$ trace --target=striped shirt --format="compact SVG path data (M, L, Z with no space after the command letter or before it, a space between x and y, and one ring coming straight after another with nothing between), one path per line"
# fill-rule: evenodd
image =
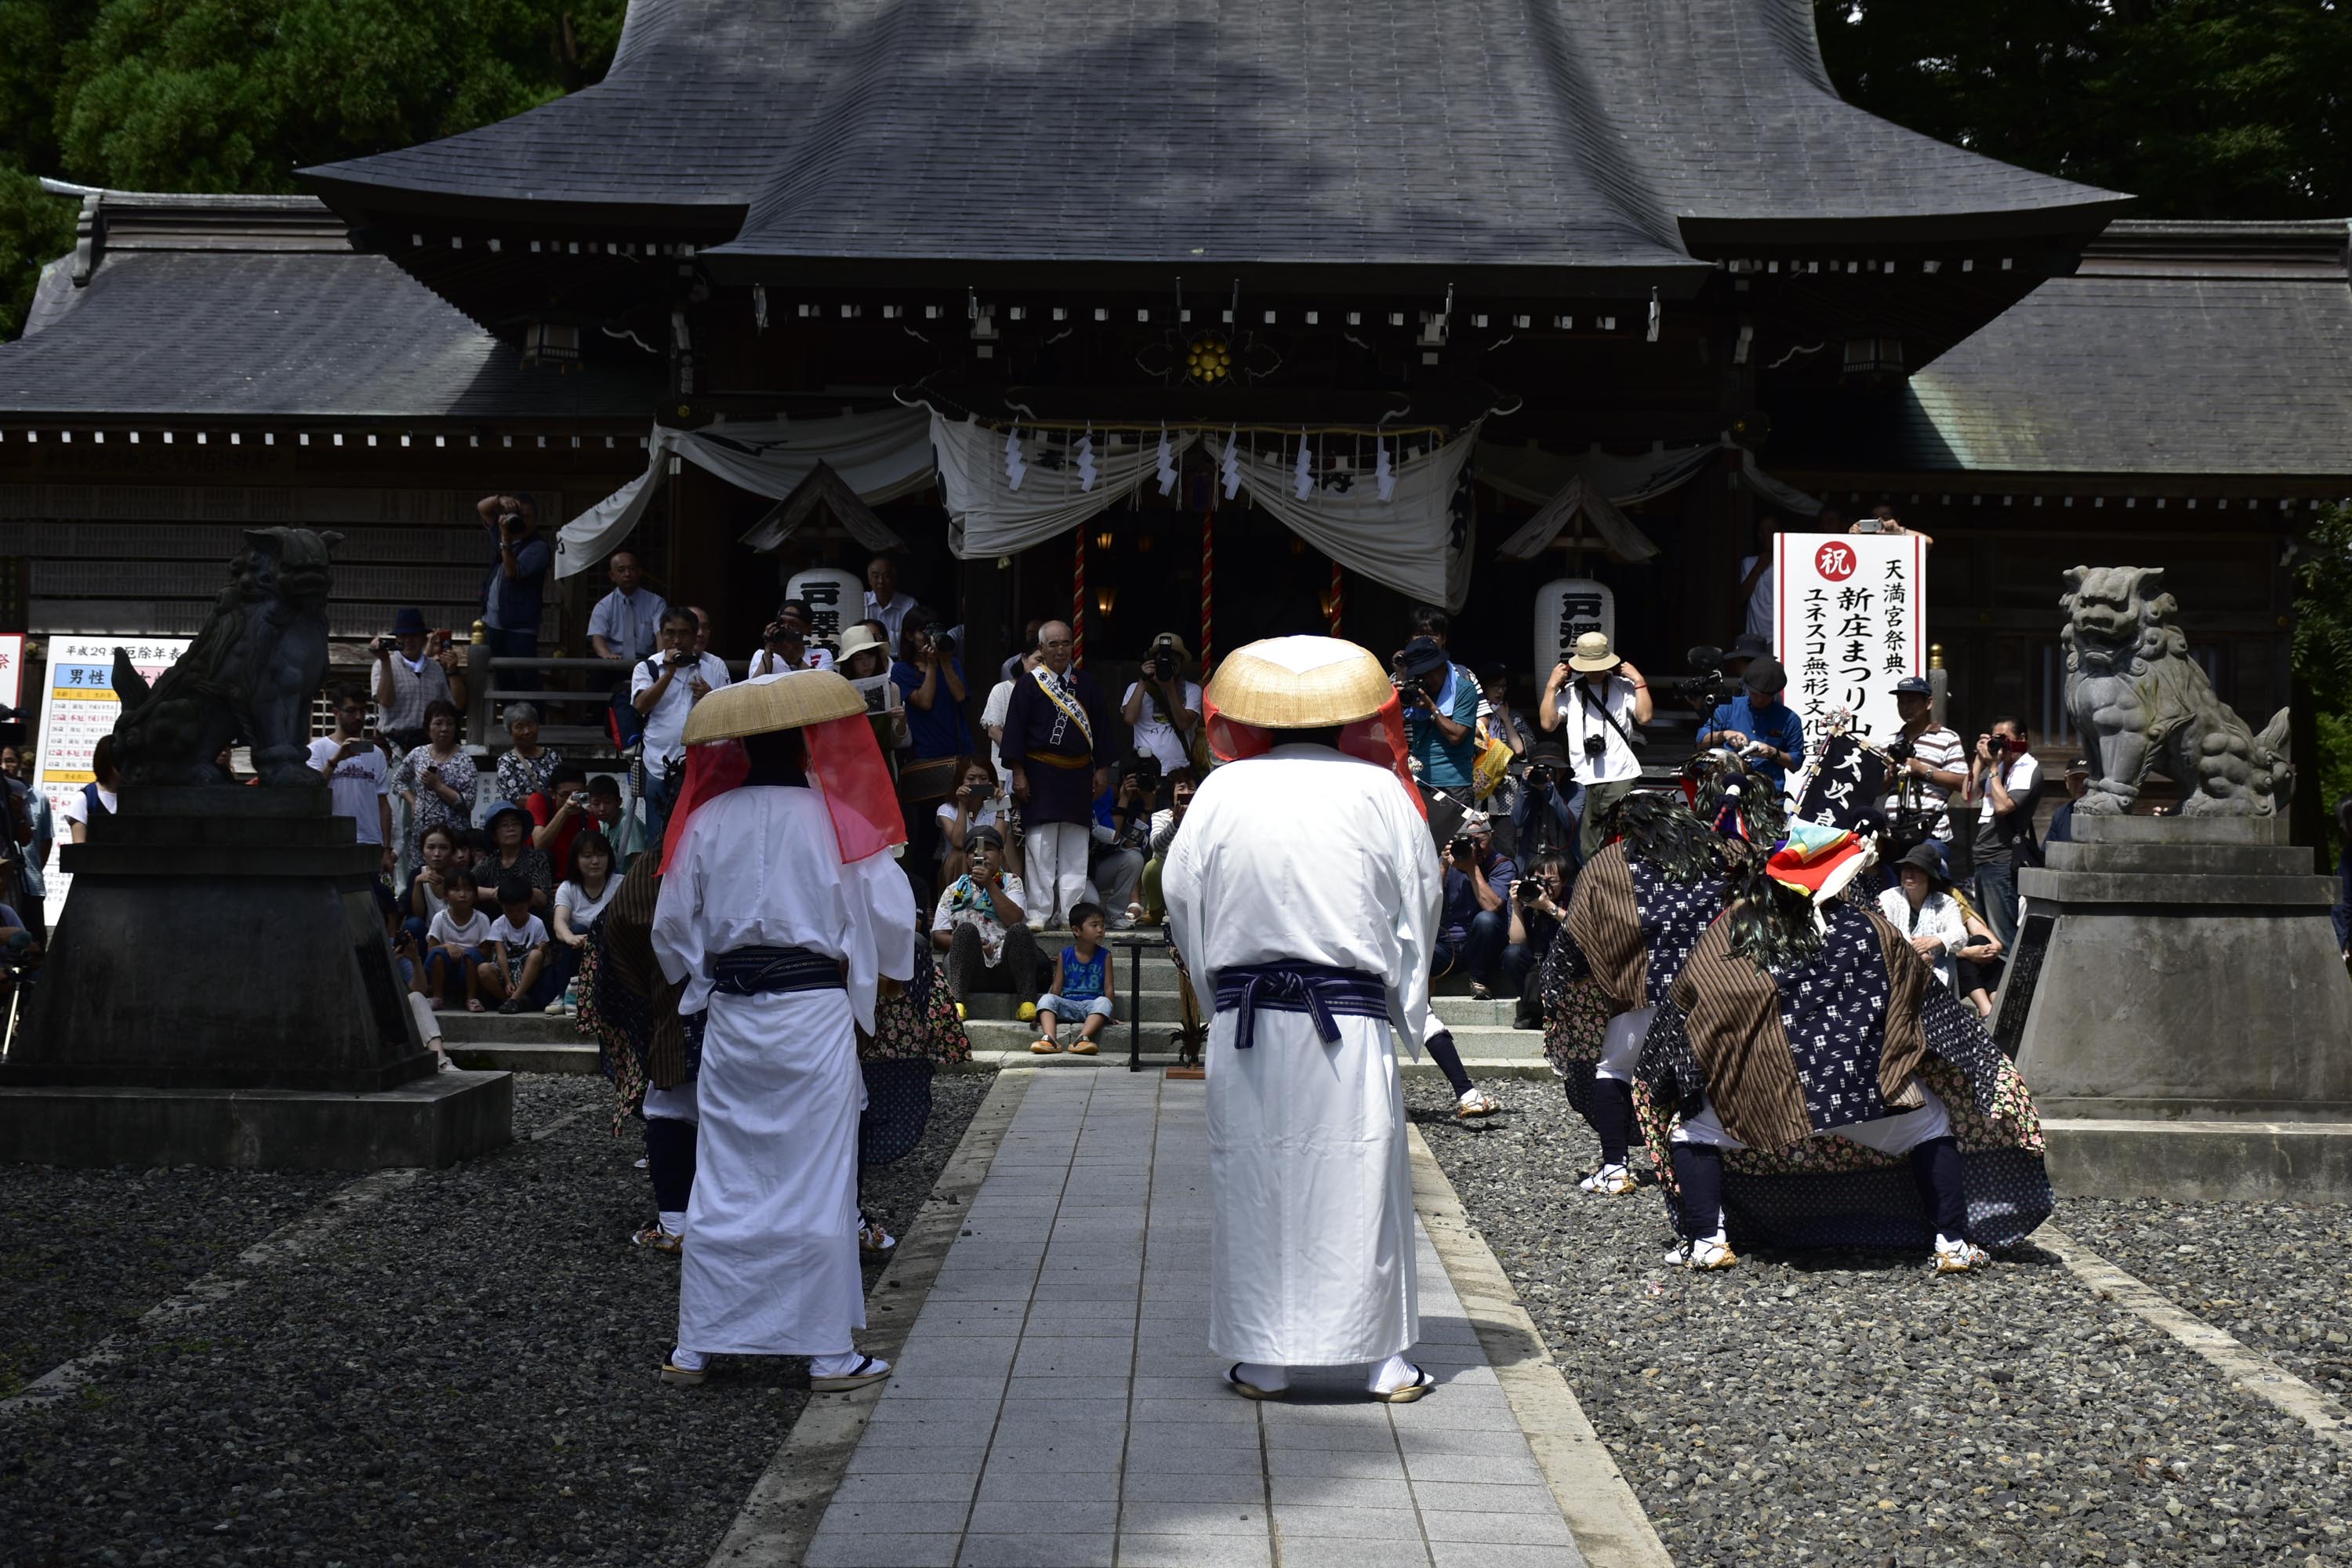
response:
M1934 812L1933 838L1948 843L1954 835L1948 806L1950 789L1924 778L1909 780L1900 769L1890 779L1890 791L1883 807L1891 812L1899 803L1912 801ZM1947 727L1931 724L1911 742L1916 755L1932 770L1967 774L1966 748L1957 733ZM1894 786L1908 783L1911 786L1897 792Z

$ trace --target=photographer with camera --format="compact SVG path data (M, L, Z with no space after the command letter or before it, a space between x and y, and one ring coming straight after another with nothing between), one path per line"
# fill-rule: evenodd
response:
M1148 856L1152 816L1161 774L1157 758L1139 752L1119 769L1117 784L1096 801L1092 882L1102 896L1108 926L1114 930L1129 930L1136 922L1134 909Z
M1769 780L1776 789L1784 787L1787 773L1800 765L1805 751L1802 719L1781 700L1787 685L1786 670L1775 658L1762 655L1752 659L1739 679L1740 695L1717 707L1696 737L1697 747L1724 746L1738 751L1749 770Z
M1155 759L1162 773L1190 764L1192 742L1202 720L1202 700L1200 686L1183 678L1192 656L1180 636L1165 631L1154 639L1139 679L1129 685L1122 700L1122 717L1131 729L1135 748ZM1114 904L1110 910L1115 918L1120 907Z
M1452 663L1444 647L1429 636L1417 636L1392 659L1392 679L1402 705L1408 748L1423 790L1444 790L1468 799L1478 747L1475 730L1480 693L1471 676Z
M967 690L952 638L931 614L919 606L905 616L899 659L891 667L891 680L903 695L910 740L908 760L950 759L970 754L973 749L972 737L963 711Z
M1579 816L1583 793L1567 753L1558 742L1548 739L1537 742L1528 752L1528 763L1512 812L1516 853L1538 858L1553 851L1580 858L1578 848L1580 837Z
M1510 889L1508 942L1502 957L1503 971L1515 996L1514 1027L1523 1029L1543 1028L1542 1004L1531 981L1565 919L1571 867L1567 855L1549 851L1538 857L1529 868L1529 874L1513 882Z
M2017 864L2039 865L2041 853L2032 828L2041 793L2040 768L2029 747L2025 725L2014 717L2001 716L1977 742L1968 784L1968 798L1979 801L1973 847L1977 900L1979 911L2004 950L2013 947L2018 923Z
M1931 684L1923 677L1910 676L1897 681L1892 690L1902 726L1897 737L1885 747L1889 763L1888 794L1883 805L1891 823L1909 815L1936 842L1948 844L1954 836L1948 804L1951 793L1967 785L1966 748L1957 732L1934 721Z
M1489 819L1481 812L1467 812L1444 853L1444 900L1439 932L1433 950L1433 979L1449 973L1458 963L1468 973L1473 998L1491 1000L1491 987L1507 945L1511 914L1507 905L1508 889L1518 875L1516 863L1495 849Z
M834 655L824 647L808 642L814 625L813 612L805 600L790 597L782 603L773 617L763 629L761 647L748 662L745 679L803 669L825 669L835 668Z
M427 704L446 700L461 712L466 700L462 656L443 638L435 638L418 608L404 607L396 612L391 635L372 639L368 648L377 666L373 694L378 709L378 731L403 753L426 743Z
M547 541L538 535L535 499L528 492L501 492L481 498L476 507L485 530L493 539L496 553L492 571L485 584L482 600L486 643L493 658L525 658L535 654L542 618L545 579L552 559Z
M646 795L647 843L660 844L668 814L684 782L684 730L694 703L730 682L724 663L713 656L694 653L698 624L690 608L672 607L662 618L659 652L635 666L631 681L632 706L646 721L641 755L647 780Z
M1564 731L1567 752L1584 792L1579 842L1579 856L1589 859L1603 845L1601 820L1610 806L1632 791L1640 779L1641 766L1634 749L1634 729L1651 719L1654 708L1646 680L1639 670L1614 652L1605 633L1581 633L1566 660L1556 666L1548 680L1538 717L1547 731Z
M326 779L331 795L333 815L351 817L355 823L357 842L382 849L381 874L391 877L397 862L391 845L390 767L383 746L366 735L369 704L365 696L356 686L336 685L327 692L336 718L330 735L311 741L309 751L309 765Z

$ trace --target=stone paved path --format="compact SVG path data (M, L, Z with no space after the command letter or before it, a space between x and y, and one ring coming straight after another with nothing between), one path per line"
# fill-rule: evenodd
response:
M1415 1405L1388 1407L1351 1395L1351 1379L1297 1384L1289 1402L1252 1404L1226 1391L1205 1342L1208 1244L1203 1085L1106 1067L1040 1073L1028 1089L804 1560L809 1568L1388 1568L1391 1565L1577 1568L1584 1563L1429 1240L1416 1229L1423 1340L1410 1354L1444 1385Z

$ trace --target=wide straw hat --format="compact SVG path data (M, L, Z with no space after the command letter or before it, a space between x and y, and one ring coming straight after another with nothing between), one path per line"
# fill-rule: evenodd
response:
M1609 637L1605 634L1596 631L1580 634L1574 643L1569 663L1573 670L1582 673L1592 673L1615 668L1622 661L1611 647Z
M1371 653L1350 641L1318 636L1294 636L1256 641L1225 656L1210 684L1208 699L1223 715L1237 722L1274 729L1316 729L1349 723L1377 714L1395 691L1388 672Z
M870 649L888 650L888 645L885 639L861 626L854 626L843 633L836 657L837 660L845 661L857 653Z
M693 745L778 731L867 712L865 700L847 679L829 669L794 671L734 684L714 690L694 706L684 731L684 742Z

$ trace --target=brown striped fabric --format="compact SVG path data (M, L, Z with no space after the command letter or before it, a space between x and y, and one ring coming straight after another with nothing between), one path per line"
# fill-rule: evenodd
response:
M1771 975L1749 960L1729 952L1731 921L1727 915L1702 935L1673 986L1672 1000L1686 1016L1691 1049L1705 1075L1706 1094L1718 1120L1733 1137L1753 1148L1779 1150L1811 1135L1813 1131L1780 1012L1777 988Z
M1906 937L1874 907L1861 904L1876 929L1887 963L1889 996L1879 1077L1881 1092L1891 1112L1914 1110L1926 1102L1913 1079L1928 1053L1923 1020L1927 986L1939 984L1931 967L1910 945Z
M653 1087L667 1089L677 1087L686 1078L685 1038L677 1006L681 988L667 980L653 952L649 938L659 891L658 848L649 848L638 855L603 915L610 966L603 976L647 998L655 1018L653 1037L646 1064L646 1079Z
M1622 840L1606 846L1579 871L1565 924L1591 965L1593 978L1619 1012L1646 1005L1645 984L1649 954L1643 936L1633 881Z

